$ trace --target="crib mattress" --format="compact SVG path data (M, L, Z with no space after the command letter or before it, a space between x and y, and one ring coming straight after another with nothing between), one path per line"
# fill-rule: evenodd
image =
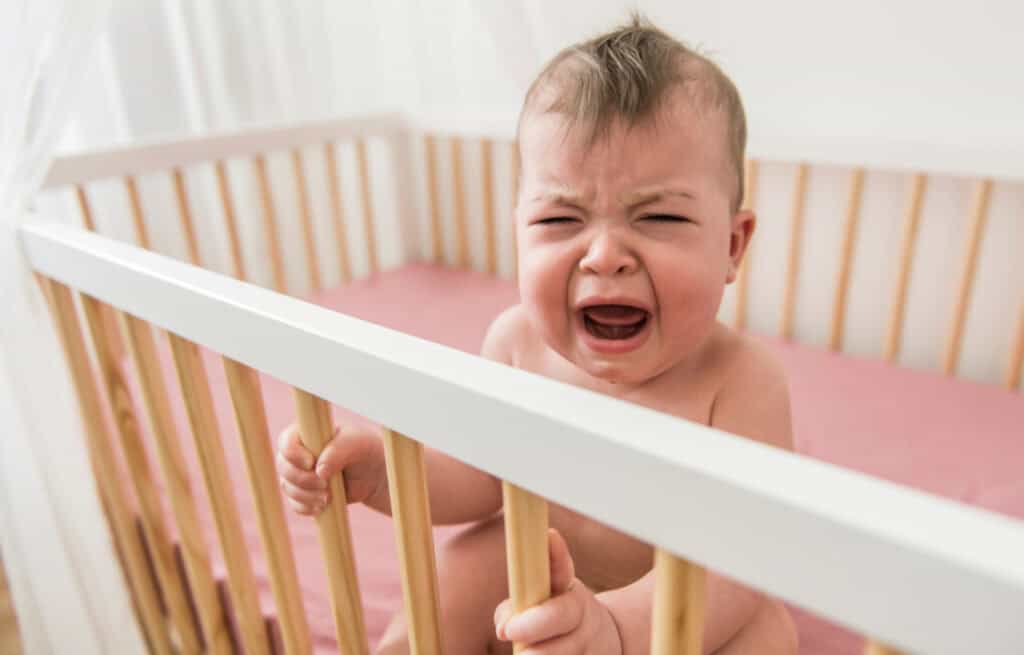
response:
M1019 483L1019 462L1024 461L1024 440L1019 426L1024 425L1024 403L1019 395L988 385L980 385L766 339L766 343L778 354L789 374L797 450L806 455L1024 519L1024 484ZM477 353L490 320L518 299L513 284L481 274L418 264L408 266L315 295L309 300L356 317L469 352ZM368 631L372 643L379 638L389 618L402 602L392 522L360 505L350 507L350 520ZM317 653L336 653L329 599L315 521L289 513L288 517L303 596ZM217 361L208 355L206 360L245 527L245 535L255 559L262 604L269 615L273 605L251 502L231 419L223 373ZM860 637L793 607L801 637L802 655L852 655L861 651ZM293 419L291 391L284 385L263 375L263 389L271 432L274 436ZM192 448L186 447L202 521L213 553L220 553ZM176 419L186 435L184 410L175 404ZM435 541L446 539L456 528L438 528ZM362 420L336 410L338 421ZM225 569L215 554L215 571L223 578ZM167 378L171 380L169 357L163 352Z

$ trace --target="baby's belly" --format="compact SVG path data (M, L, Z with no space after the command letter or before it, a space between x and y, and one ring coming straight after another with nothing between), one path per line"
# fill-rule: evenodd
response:
M550 525L559 531L568 544L574 561L576 576L595 592L623 587L639 579L649 571L653 564L653 550L649 545L552 502L549 509Z

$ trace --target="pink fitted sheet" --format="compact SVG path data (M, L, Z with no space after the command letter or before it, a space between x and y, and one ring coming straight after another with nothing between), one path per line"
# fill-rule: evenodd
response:
M986 385L980 385L765 339L781 359L789 375L797 450L813 457L1024 519L1024 485L1020 481L1020 462L1024 461L1024 402L1019 395ZM518 300L513 284L481 274L424 265L411 265L315 295L309 300L356 317L469 352L478 352L488 323L501 311ZM371 644L379 638L391 614L402 604L392 521L361 506L351 506L350 517L361 590ZM317 654L336 652L330 607L315 522L287 512L302 594ZM253 553L264 612L273 615L273 604L255 518L227 396L223 372L216 357L205 356L247 540ZM794 607L804 655L852 655L861 651L861 638ZM269 426L274 436L293 419L291 392L285 385L262 375ZM214 556L216 574L225 575L193 448L189 442L184 451L194 476L200 516ZM181 430L187 430L182 407L173 405ZM446 539L456 528L438 528L435 542ZM173 380L166 350L162 352L168 384ZM362 420L335 409L337 421Z

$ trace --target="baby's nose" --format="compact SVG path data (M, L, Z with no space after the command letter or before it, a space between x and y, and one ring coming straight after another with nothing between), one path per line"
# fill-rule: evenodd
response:
M580 271L600 275L607 275L628 274L636 271L638 267L637 259L631 251L614 235L607 233L602 233L594 238L580 262Z

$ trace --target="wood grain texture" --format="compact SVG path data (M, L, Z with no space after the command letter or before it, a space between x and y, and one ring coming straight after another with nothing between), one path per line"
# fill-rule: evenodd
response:
M369 649L355 565L343 474L331 477L329 484L331 501L317 517L320 541L328 576L332 609L340 652L346 655L368 655ZM314 456L318 456L333 436L332 424L329 405L323 400L299 389L294 389L294 399L302 443Z
M378 249L375 228L375 217L372 199L366 143L364 139L357 139L355 143L357 167L358 172L360 196L363 213L364 225L364 230L370 274L376 274L379 270L379 264Z
M462 269L470 269L469 243L465 189L465 181L462 151L462 139L454 137L449 140L452 174L452 183L453 213L456 243L456 266Z
M443 233L441 220L440 195L436 146L436 138L429 134L424 137L424 145L426 169L427 188L430 211L430 227L432 262L439 263L444 263L444 252L442 244Z
M512 600L514 612L519 613L550 598L551 586L549 562L548 533L548 505L546 500L508 482L503 481L503 501L509 589L509 595ZM517 642L514 646L514 652L518 653L526 646Z
M310 633L299 590L296 565L279 492L270 435L258 375L253 369L225 357L223 362L234 414L245 459L247 475L256 509L261 540L266 557L272 592L274 597L286 655L305 655L311 651Z
M1020 385L1022 373L1022 368L1024 368L1024 303L1022 301L1018 316L1016 332L1008 359L1004 379L1004 386L1011 390L1017 389Z
M991 180L978 180L975 185L961 275L956 295L952 318L942 362L942 371L948 375L953 375L957 368L965 323L975 276L978 256L986 222L992 185Z
M201 262L193 217L189 203L187 191L183 173L180 168L173 168L172 177L181 228L185 238L189 262L195 265L201 265Z
M884 359L889 362L896 362L901 345L907 294L913 263L924 195L928 179L923 173L916 173L910 178L900 249L899 267L894 290L891 310L885 340L883 352Z
M308 282L312 291L319 291L322 287L320 275L320 269L315 240L315 235L309 199L309 195L303 163L300 150L296 148L291 153L299 209L300 225L305 252Z
M234 206L225 164L221 159L214 163L219 196L224 216L226 233L228 237L230 256L233 276L238 279L243 280L247 279L242 252Z
M200 526L187 468L178 440L167 393L150 325L128 314L120 313L126 339L139 382L158 459L178 531L183 559L191 592L208 652L227 654L232 652L232 642L213 578L209 554Z
M490 275L495 275L497 271L496 223L494 201L493 141L489 139L480 139L481 157L481 174L482 196L484 216L486 270Z
M652 630L651 655L701 655L702 651L705 610L705 570L661 549L655 549L655 584L652 617Z
M186 587L179 575L172 540L167 529L159 490L142 437L134 403L119 359L114 356L107 345L111 340L101 316L112 311L110 307L87 295L80 294L82 313L89 331L105 394L118 444L136 495L139 515L153 570L161 589L170 620L180 637L184 651L197 652L200 648L200 638L193 621Z
M843 232L833 305L829 344L831 350L839 352L842 348L842 344L848 299L848 294L858 227L864 182L864 168L855 168L851 174Z
M264 233L271 262L272 277L275 290L283 293L287 292L282 252L271 190L267 175L265 159L263 155L256 155L253 160L253 164L261 201Z
M124 346L116 326L116 320L112 313L109 309L103 309L101 320L105 326L105 331L110 339L109 346L116 359L121 359L125 351ZM76 198L81 214L83 225L89 232L95 232L96 228L90 203L87 192L83 185L75 185Z
M329 201L331 208L332 223L335 233L337 250L342 284L346 283L352 279L347 230L345 222L341 188L334 143L324 144Z
M56 331L70 371L80 414L83 421L90 455L102 475L98 475L96 481L109 518L115 543L123 558L127 576L144 633L151 649L160 655L170 655L178 650L172 644L172 634L162 615L159 592L150 574L146 551L141 535L136 529L128 500L119 476L112 473L117 470L116 459L99 410L100 400L77 315L68 288L61 284L45 278L40 279L50 306ZM185 642L180 634L175 639L186 653Z
M781 337L787 340L792 339L799 268L802 246L804 211L808 170L807 164L799 163L796 169L794 178L791 204L790 233L786 266L785 281L779 332Z
M402 576L405 617L409 632L411 655L441 655L441 640L436 565L422 444L393 431L385 429L384 434L389 490Z
M151 246L140 197L135 179L131 176L126 176L124 181L130 204L137 245L145 249L150 250Z
M751 265L753 240L748 246L737 275L736 306L733 323L733 327L738 330L744 330L747 325L747 314L749 302L749 273ZM759 167L757 160L747 159L744 168L744 196L741 206L743 210L754 211L755 207Z
M246 653L253 655L270 655L271 649L264 626L264 618L260 608L250 552L247 547L230 476L228 472L221 433L215 414L212 394L200 351L196 345L176 335L168 333L177 379L187 413L192 436L201 467L228 575L227 587L236 621L240 641Z

